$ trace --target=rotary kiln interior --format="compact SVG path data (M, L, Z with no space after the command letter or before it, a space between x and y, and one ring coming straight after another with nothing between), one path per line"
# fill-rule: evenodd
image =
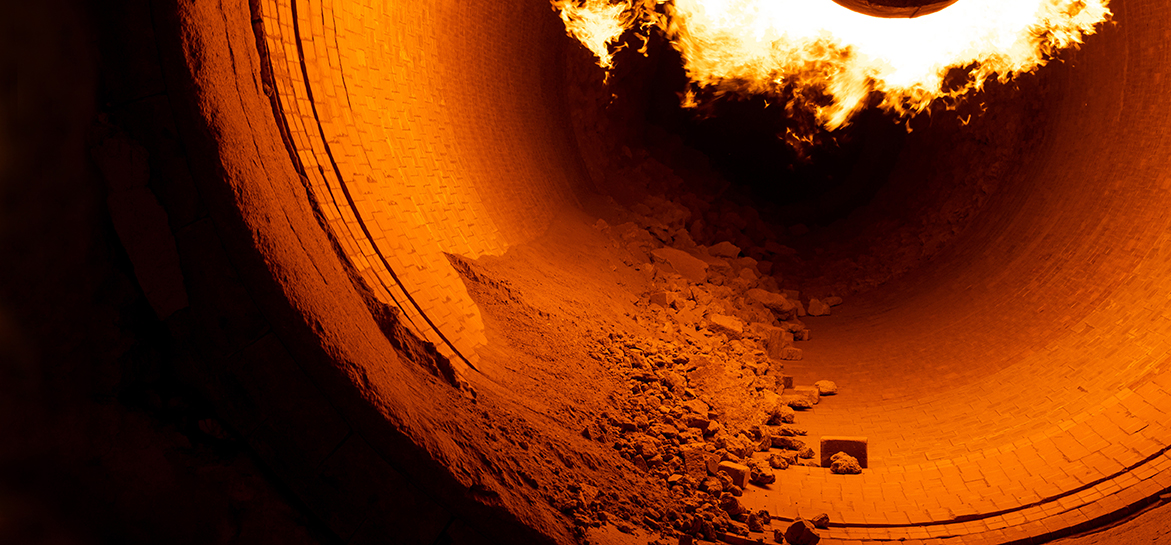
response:
M620 387L579 339L581 314L620 315L624 304L609 285L637 281L639 272L606 256L612 244L593 225L599 215L621 218L613 202L632 207L645 189L629 183L635 157L652 156L686 178L703 169L638 118L654 108L627 97L650 96L634 75L616 75L628 94L609 101L582 51L569 41L546 2L347 3L268 0L247 5L155 2L148 16L196 197L207 216L175 227L182 197L153 188L171 221L184 299L145 292L162 319L178 313L191 321L193 351L210 361L197 376L223 416L315 515L344 540L371 541L408 527L409 540L573 540L572 524L557 505L591 479L641 478L602 441L581 437L580 429L608 407ZM819 267L847 257L882 274L850 268L815 289L840 290L847 301L830 316L807 320L815 336L784 370L801 380L834 379L843 393L801 417L812 430L870 437L871 467L858 476L829 476L825 470L798 467L780 474L778 489L755 506L786 517L822 508L832 513L829 540L939 537L994 542L1056 537L1122 515L1171 486L1168 375L1171 197L1169 190L1166 3L1121 0L1113 7L1116 23L1017 88L990 90L987 114L965 130L949 114L916 122L900 147L857 151L851 191L807 194L775 209L810 224L849 217L789 241ZM129 252L138 272L153 257ZM607 501L639 511L618 493Z

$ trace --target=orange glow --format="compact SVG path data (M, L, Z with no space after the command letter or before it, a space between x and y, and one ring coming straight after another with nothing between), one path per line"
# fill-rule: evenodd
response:
M935 14L911 19L880 19L857 13L828 0L669 0L663 7L664 16L656 16L643 4L616 4L596 13L622 13L600 28L631 27L634 20L643 19L658 26L682 55L690 82L719 96L728 93L784 98L789 89L793 105L812 111L821 125L830 131L847 125L852 117L867 105L872 92L881 93L881 108L906 116L921 112L939 97L958 97L980 88L992 76L1004 81L1042 66L1055 51L1078 45L1111 15L1106 0L964 0ZM945 87L943 79L953 67L968 69L967 80ZM604 60L599 53L599 64L608 68L610 61L608 49Z

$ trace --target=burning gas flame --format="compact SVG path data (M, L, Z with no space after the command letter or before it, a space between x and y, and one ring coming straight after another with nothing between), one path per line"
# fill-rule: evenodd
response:
M1106 0L963 0L934 14L910 19L883 19L860 14L828 0L619 0L611 5L602 0L588 0L593 14L614 14L606 24L595 20L591 25L609 30L605 41L588 43L605 69L612 65L609 46L638 21L658 28L682 55L690 82L712 94L764 95L813 112L819 124L830 131L844 126L879 93L881 108L907 117L924 110L939 97L957 98L981 87L993 76L1003 82L1044 65L1059 50L1078 45L1111 15ZM945 83L945 77L956 67L967 71L966 80ZM568 26L566 11L573 0L558 0ZM694 93L685 95L694 103Z
M588 48L598 59L599 66L606 69L612 68L612 54L609 47L631 26L632 6L623 2L612 4L605 0L586 0L582 3L571 0L553 0L553 6L559 12L569 34Z

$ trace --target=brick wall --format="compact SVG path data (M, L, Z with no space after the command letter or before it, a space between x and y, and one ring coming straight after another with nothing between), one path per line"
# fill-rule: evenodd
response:
M504 9L496 2L413 3L268 0L260 3L263 32L278 98L300 162L333 235L380 299L401 309L419 335L434 343L445 356L475 364L477 347L485 343L481 316L443 253L471 256L502 253L508 246L540 234L553 212L571 202L570 179L577 174L565 168L572 142L557 122L560 74L549 60L549 33L559 31L544 2L522 2Z
M113 122L127 131L128 160L108 168L133 168L130 187L143 198L119 200L116 211L139 283L151 287L147 296L176 341L180 373L216 402L217 413L320 521L345 542L460 543L567 541L567 531L549 507L521 508L529 499L477 472L454 474L453 467L476 468L482 462L439 430L468 425L471 437L478 433L470 403L458 389L432 375L422 360L458 350L474 361L474 347L484 340L476 311L443 254L485 255L538 235L554 210L572 201L573 171L549 169L572 151L571 138L542 113L560 108L557 90L546 87L508 114L485 112L480 120L509 137L490 145L475 138L478 128L459 125L446 108L442 88L417 87L412 72L372 57L375 69L362 71L360 47L334 48L334 60L354 61L354 74L309 66L330 56L321 33L302 68L294 30L271 44L275 54L261 58L266 25L261 5L160 0L127 0L111 6L102 31L111 41L106 101ZM415 17L414 35L403 37L439 86L436 34L423 24L436 15L401 8L394 16ZM389 13L346 15L354 43L374 44L379 20ZM521 69L523 60L502 59L512 76L500 79L498 95L518 86L537 85L548 76ZM369 293L402 311L398 317L380 315ZM376 87L387 89L385 103L368 102ZM513 203L516 208L485 212L486 203ZM510 167L487 168L501 155L511 156ZM293 64L272 62L291 45ZM534 141L565 144L528 152ZM493 500L468 493L473 484ZM321 4L302 10L323 17ZM284 115L274 117L273 96ZM346 85L359 91L346 97Z

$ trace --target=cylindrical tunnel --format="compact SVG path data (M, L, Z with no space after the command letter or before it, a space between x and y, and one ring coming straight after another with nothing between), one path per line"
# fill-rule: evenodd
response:
M127 51L113 114L149 152L152 172L170 173L149 185L167 220L128 228L166 230L169 253L127 243L129 258L154 309L196 357L189 375L208 392L222 416L326 526L347 542L572 542L576 537L556 492L579 474L605 475L614 451L570 428L560 411L593 398L572 392L593 371L560 362L541 396L508 381L527 372L504 365L485 311L469 291L467 262L503 258L539 240L554 222L591 224L584 210L603 193L624 200L623 180L590 152L608 132L582 130L570 71L601 70L571 60L584 58L547 1L350 2L343 0L271 0L217 2L127 2L119 13L133 13L99 32L121 31L115 50ZM1164 88L1171 52L1163 0L1115 0L1113 20L1080 49L1028 78L1045 82L1040 108L1012 116L1013 129L1030 137L984 142L985 157L952 157L912 132L887 176L914 180L889 191L944 192L963 169L994 154L1002 167L966 217L928 227L951 230L939 251L875 288L852 293L830 318L809 319L815 337L785 373L837 380L843 393L801 418L811 427L869 439L871 467L854 477L803 467L784 472L762 507L782 516L824 510L832 516L822 542L929 540L994 543L1050 539L1118 518L1171 486L1168 352L1171 340L1171 189L1169 109ZM541 286L567 301L565 280L551 274ZM986 116L1017 103L988 101ZM555 335L554 315L547 331L528 331L536 339ZM881 210L863 206L860 218L882 218Z

